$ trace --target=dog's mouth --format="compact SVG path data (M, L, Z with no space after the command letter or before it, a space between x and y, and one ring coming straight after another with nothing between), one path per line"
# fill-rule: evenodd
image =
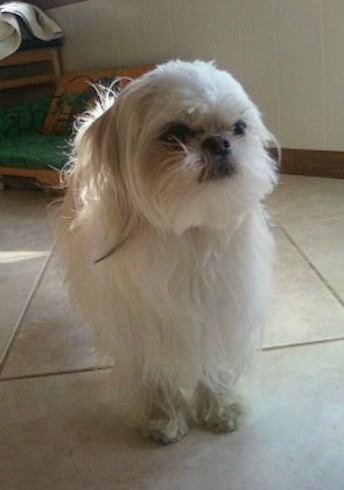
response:
M212 181L222 180L230 177L234 174L236 169L235 164L231 155L219 156L213 156L205 155L203 159L203 167L201 172L199 176L199 182Z

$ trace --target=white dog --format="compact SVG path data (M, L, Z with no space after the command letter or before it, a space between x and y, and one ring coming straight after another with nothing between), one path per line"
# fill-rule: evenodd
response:
M85 117L76 137L68 192L63 205L59 248L71 294L95 332L100 347L110 350L114 358L113 372L120 407L146 435L164 444L176 441L186 434L191 419L218 433L236 429L241 410L236 393L236 384L256 348L269 294L273 241L261 202L262 198L273 189L276 179L275 165L266 149L271 136L263 123L259 112L237 81L228 73L217 69L211 63L170 61L132 82L116 96L106 96L92 112Z

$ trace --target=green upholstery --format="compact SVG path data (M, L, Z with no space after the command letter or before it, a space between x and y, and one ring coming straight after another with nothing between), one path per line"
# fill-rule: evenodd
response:
M0 110L0 180L17 183L21 179L29 185L36 184L59 186L59 175L55 170L61 170L68 161L70 152L69 141L73 136L75 118L92 105L97 97L97 84L116 92L122 90L131 80L139 77L153 69L154 65L144 65L139 67L110 70L90 70L67 73L62 76L54 93L43 96L39 101L24 104L5 110Z
M69 156L69 146L68 141L72 133L73 125L76 116L86 110L89 105L94 99L96 92L90 84L85 82L84 77L82 86L83 90L73 93L63 92L57 96L50 94L44 96L37 101L26 103L4 110L0 110L0 167L35 170L61 170L68 160ZM53 131L44 131L44 123L49 116L58 120L58 127ZM112 86L116 77L97 77L96 82L106 86Z
M32 131L27 131L23 133L4 140L0 140L0 165L9 167L35 169L36 170L61 170L68 159L68 142L64 135L43 135L40 133Z
M47 114L51 102L52 94L49 93L38 100L33 102L24 103L5 110L0 110L0 146L2 146L2 140L16 136L27 130L40 131Z

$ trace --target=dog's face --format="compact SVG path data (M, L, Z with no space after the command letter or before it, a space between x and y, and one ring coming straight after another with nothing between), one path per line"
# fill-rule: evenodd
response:
M273 188L275 174L273 162L265 149L269 136L258 111L241 86L232 76L208 63L197 61L193 63L174 61L161 66L127 86L118 97L113 106L105 115L111 122L112 130L103 135L102 144L113 146L111 167L121 176L121 183L126 187L125 194L138 213L154 226L180 233L189 228L198 226L223 227L228 225L234 217L247 210Z

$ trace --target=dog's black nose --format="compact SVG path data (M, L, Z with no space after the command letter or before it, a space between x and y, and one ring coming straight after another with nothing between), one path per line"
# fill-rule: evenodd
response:
M231 176L235 170L232 155L230 142L226 137L219 135L214 135L205 139L202 143L202 148L206 153L206 157L204 161L206 162L206 170L202 175L201 180L215 180Z
M217 156L225 156L229 154L231 150L231 148L230 141L226 138L222 136L211 136L205 139L202 144L203 149L209 151L212 155Z

